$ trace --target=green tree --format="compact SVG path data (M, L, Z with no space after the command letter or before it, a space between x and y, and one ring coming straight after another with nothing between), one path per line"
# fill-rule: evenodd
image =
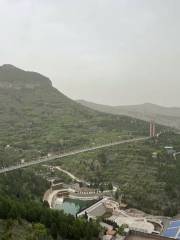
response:
M108 189L111 190L113 190L113 186L112 183L109 183L108 185Z
M38 224L34 224L33 227L34 232L34 236L36 240L45 240L43 239L47 238L48 234L47 235L47 230L43 224L37 223Z

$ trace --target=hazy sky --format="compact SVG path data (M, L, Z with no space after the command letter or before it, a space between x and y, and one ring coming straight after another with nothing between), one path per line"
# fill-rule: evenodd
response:
M0 0L0 64L9 63L24 69L37 71L49 77L52 81L54 86L73 99L84 99L100 103L115 105L149 102L172 106L180 106L180 0Z

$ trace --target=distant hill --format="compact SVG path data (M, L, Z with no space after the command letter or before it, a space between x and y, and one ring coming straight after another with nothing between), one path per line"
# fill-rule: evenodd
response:
M180 129L180 108L170 107L165 107L149 103L147 103L139 105L116 106L110 106L98 104L90 102L83 100L78 100L77 102L85 106L98 111L103 112L114 114L124 115L148 121L153 120L158 123L161 124Z
M115 116L111 114L101 113L90 109L70 99L53 87L51 81L46 77L38 73L25 71L7 64L0 67L0 154L0 164L8 165L10 162L19 161L20 158L25 158L25 160L36 158L41 154L42 155L52 152L66 151L73 148L79 148L86 145L87 146L128 137L133 136L148 135L148 123L126 116Z

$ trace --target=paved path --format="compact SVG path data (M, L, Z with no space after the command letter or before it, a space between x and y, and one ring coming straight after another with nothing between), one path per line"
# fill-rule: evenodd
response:
M70 177L72 179L78 182L86 182L83 180L81 180L75 176L71 173L61 168L61 167L56 166L54 167L53 168L58 170L64 173Z
M53 166L43 165L46 167L52 167L54 169L56 169L68 175L69 177L77 182L87 184L85 185L90 186L90 183L84 180L78 178L74 175L68 171L61 168L62 167L57 166L53 167ZM112 190L104 190L103 193L108 193L113 191L114 192L118 191L117 190L117 187L115 186L114 185Z
M17 165L4 168L0 169L0 174L10 172L19 169L42 163L51 161L66 157L75 155L86 152L93 151L99 149L105 148L117 145L123 144L136 142L143 141L150 139L150 137L140 137L142 138L138 138L132 139L119 141L107 144L100 145L98 146L81 149L58 155L56 155L48 157L47 156L33 161Z
M87 185L88 187L90 184L90 183L84 180L80 179L68 171L61 168L62 167L56 166L54 167L53 168L58 170L64 173L70 177L72 179L79 183L83 183Z

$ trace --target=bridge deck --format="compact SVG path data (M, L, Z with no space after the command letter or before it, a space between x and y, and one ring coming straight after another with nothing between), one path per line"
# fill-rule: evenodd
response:
M50 157L46 157L31 161L31 162L24 163L14 166L12 166L0 169L0 174L12 171L23 168L35 165L42 163L51 161L66 157L71 156L82 153L92 151L99 149L100 149L117 145L128 143L136 142L140 141L144 141L149 139L152 137L140 137L142 138L138 138L132 139L119 141L112 143L100 145L95 147L91 147L78 150L73 151L66 153L58 155L55 155Z

